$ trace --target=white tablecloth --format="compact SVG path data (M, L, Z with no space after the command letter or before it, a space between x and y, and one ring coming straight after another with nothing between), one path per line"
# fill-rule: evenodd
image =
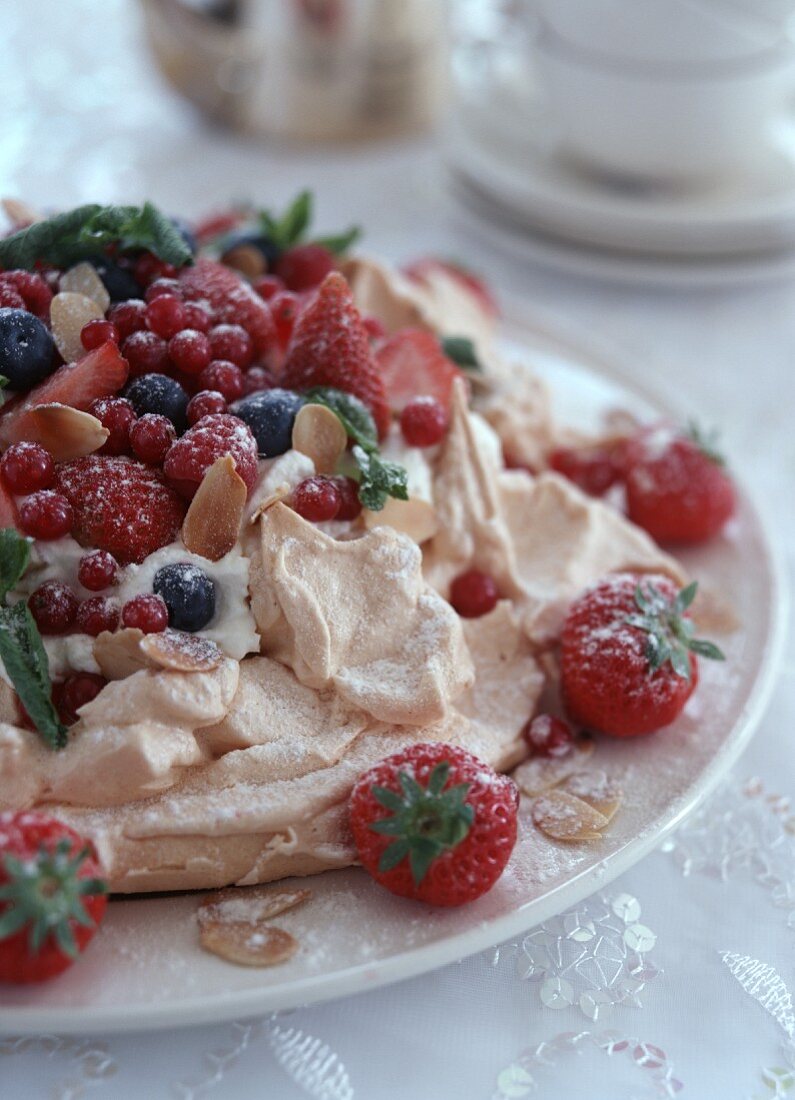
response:
M582 906L514 944L390 988L269 1019L180 1031L76 1040L53 1037L0 1041L0 1097L18 1100L41 1097L166 1098L373 1100L505 1100L534 1094L548 1100L629 1100L682 1095L693 1100L735 1100L795 1096L795 1019L790 993L795 987L795 821L787 797L795 795L795 643L791 640L773 701L755 740L720 793L665 846ZM298 152L251 146L202 128L190 110L167 95L140 49L135 9L121 0L26 1L0 11L0 40L4 41L0 190L45 205L151 198L170 210L196 213L242 195L277 206L304 185L316 190L324 230L362 222L369 247L399 259L420 251L459 256L526 301L527 310L613 342L637 363L638 375L662 379L723 430L725 448L772 518L792 571L795 549L792 492L795 464L794 408L795 286L778 283L743 289L676 290L603 284L518 263L484 247L448 198L436 143L427 140L347 151ZM630 972L627 946L641 924L643 967Z

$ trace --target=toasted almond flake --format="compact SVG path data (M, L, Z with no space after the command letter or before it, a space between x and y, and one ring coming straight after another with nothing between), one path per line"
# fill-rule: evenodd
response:
M15 227L20 228L44 220L44 214L34 207L24 201L8 197L2 199L2 208Z
M347 447L347 434L341 422L334 412L322 405L308 404L300 409L295 420L292 433L292 448L311 458L319 474L330 474L335 471L337 463Z
M203 899L197 911L197 918L200 925L207 923L242 923L255 924L270 919L303 903L311 897L312 891L304 888L295 890L276 890L263 886L252 887L230 887L207 894Z
M439 528L438 516L433 505L430 501L415 497L405 502L391 497L386 501L383 509L376 512L362 510L366 528L371 529L378 526L388 526L406 535L419 545L425 542L436 534Z
M601 831L608 823L607 818L581 799L563 790L552 789L539 796L533 804L532 813L533 821L538 828L553 839L568 841L585 841L601 839Z
M95 302L104 313L110 306L110 296L95 267L87 262L82 262L71 268L62 275L59 282L59 291L78 293L87 297Z
M182 538L187 550L213 561L219 560L235 546L238 538L247 496L246 485L236 470L234 460L228 454L216 460L206 473L190 505L182 527Z
M59 352L66 363L71 363L85 355L85 351L80 340L81 329L91 320L104 317L104 312L94 300L82 293L67 291L56 294L53 298L50 307L50 317L53 337Z
M141 642L144 637L142 630L131 628L124 628L115 632L105 631L99 634L94 643L93 650L94 656L104 677L109 680L121 680L145 668L152 668L154 664L141 648Z
M280 964L290 959L299 948L298 941L286 931L273 926L252 924L245 922L209 922L200 926L200 943L205 950L237 965L253 967L265 967Z
M288 498L291 494L291 487L285 483L276 488L269 496L265 498L259 503L249 519L249 524L254 524L262 514L278 503Z
M513 777L522 792L531 797L557 786L570 776L579 771L594 751L594 743L588 739L578 742L574 751L563 757L558 758L541 756L536 756L522 764L513 772Z
M623 794L618 784L603 771L598 770L577 773L569 777L560 788L585 802L604 816L609 821L614 816L622 801Z
M29 410L25 436L32 441L39 442L50 451L56 462L67 461L88 455L98 450L108 438L109 432L96 417L86 412L58 403L37 405Z
M222 258L224 264L239 271L249 279L254 280L265 273L267 265L264 255L261 250L250 244L240 244L226 251Z
M213 670L220 665L222 658L221 650L212 640L196 635L169 630L164 632L145 635L140 642L140 649L153 666L180 672L204 672Z
M720 594L711 589L700 586L690 610L690 614L696 625L699 633L708 636L712 634L731 634L739 629L741 622L730 602Z

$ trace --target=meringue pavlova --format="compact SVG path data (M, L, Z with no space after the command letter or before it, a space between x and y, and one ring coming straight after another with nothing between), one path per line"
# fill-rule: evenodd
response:
M0 419L0 589L0 707L0 810L41 810L93 841L111 891L130 892L247 885L349 865L357 859L347 811L353 785L379 761L423 743L449 745L502 772L522 762L559 719L536 719L542 691L557 692L559 640L574 600L609 575L656 575L631 617L661 662L696 651L683 597L675 618L660 594L685 581L680 566L620 512L551 468L551 456L572 443L552 422L545 388L530 375L509 370L493 351L493 304L478 283L450 266L427 261L402 273L348 252L355 234L306 241L310 202L304 194L283 218L251 212L207 222L195 233L151 207L86 207L44 220L31 211L0 247L0 370L8 385Z

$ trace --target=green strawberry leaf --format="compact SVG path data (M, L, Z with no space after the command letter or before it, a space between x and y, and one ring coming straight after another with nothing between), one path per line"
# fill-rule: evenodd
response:
M310 191L306 190L301 192L289 207L279 223L278 230L279 238L275 243L285 249L300 242L311 221L313 208L313 197Z
M442 337L440 343L444 354L463 370L482 371L482 365L477 355L473 341L469 337L459 336Z
M0 607L0 656L7 674L32 722L50 747L56 749L64 748L67 741L67 730L59 719L52 702L48 659L36 624L26 604L21 602L11 607Z
M645 654L649 664L649 673L654 673L668 662L676 675L689 681L691 675L690 652L709 659L724 660L725 656L715 644L706 640L694 638L695 624L683 614L696 597L698 585L695 581L680 590L673 599L669 599L651 583L647 583L645 589L640 584L635 588L634 599L640 614L632 613L623 619L626 624L647 634Z
M340 256L344 255L360 238L362 234L362 229L358 226L354 226L343 233L315 238L312 242L326 248L335 255Z
M363 506L372 512L382 510L389 496L401 500L409 500L406 469L394 462L384 460L375 452L367 452L359 445L354 445L352 453L360 472L359 491L359 498Z
M23 537L13 528L2 528L0 532L0 603L4 603L8 593L19 581L27 568L30 558L30 541Z
M689 420L684 436L691 440L705 456L717 465L722 467L726 466L726 461L718 446L720 434L717 429L704 430L695 420Z

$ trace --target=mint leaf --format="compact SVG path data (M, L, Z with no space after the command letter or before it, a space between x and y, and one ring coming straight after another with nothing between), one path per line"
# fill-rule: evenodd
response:
M48 658L34 620L26 604L22 601L13 606L0 608L0 658L11 681L22 703L36 728L50 747L54 749L63 748L67 742L67 729L60 721L52 703Z
M358 241L362 234L362 229L358 226L353 226L346 232L338 234L315 238L313 243L318 244L326 248L335 255L341 256L345 253Z
M287 248L301 240L311 221L313 204L313 199L310 191L306 190L301 192L288 209L279 223L279 233L280 239L276 242L280 247Z
M377 430L371 413L365 404L354 396L332 387L316 387L306 392L304 396L307 402L323 405L335 413L351 439L369 453L378 450Z
M408 500L407 472L403 467L394 462L383 460L376 451L368 452L357 444L352 448L352 454L360 471L359 498L363 506L372 511L381 511L389 496L402 500Z
M482 365L477 356L473 342L470 338L461 336L445 336L440 341L443 353L461 368L467 370L482 371Z
M4 603L8 592L18 583L28 566L30 557L30 544L28 540L19 535L15 528L2 528L0 532L0 602Z

